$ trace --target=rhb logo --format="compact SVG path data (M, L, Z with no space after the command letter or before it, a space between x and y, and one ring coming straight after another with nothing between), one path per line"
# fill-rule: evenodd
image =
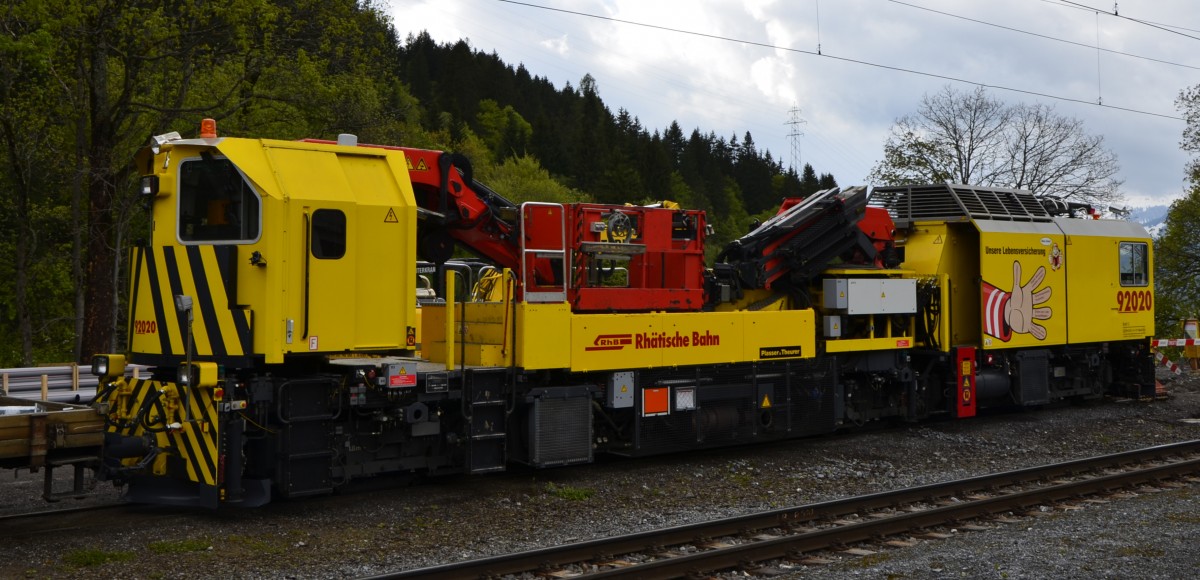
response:
M585 348L587 351L610 350L620 350L633 342L633 334L607 334L603 335L599 335L593 340L593 345Z
M585 347L586 351L615 350L622 350L628 345L632 345L635 350L716 346L720 346L720 336L707 330L702 333L698 332L693 332L689 334L676 331L671 334L663 332L628 334L603 334L596 337L591 346Z

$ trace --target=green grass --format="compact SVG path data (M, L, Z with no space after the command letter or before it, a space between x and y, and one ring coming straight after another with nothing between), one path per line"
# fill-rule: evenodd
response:
M1173 522L1193 524L1200 523L1200 514L1168 514L1167 519Z
M285 548L256 538L238 535L227 537L226 543L239 545L252 552L264 554L280 554L285 552Z
M182 540L153 542L148 546L151 552L158 554L176 554L206 551L212 546L212 543L205 539L186 539Z
M83 549L69 552L63 557L64 563L70 566L78 568L89 567L93 567L112 562L122 562L132 560L135 556L134 552L126 551L108 551L97 549Z
M881 552L864 556L863 556L857 561L853 565L863 568L873 567L888 561L891 557L889 554Z
M546 491L550 494L565 500L574 501L581 501L589 499L594 495L595 491L587 488L580 488L567 485L558 485L552 482L547 484Z
M1154 557L1161 557L1165 555L1165 551L1155 546L1143 545L1123 547L1117 550L1118 555L1126 557L1139 557L1143 558Z

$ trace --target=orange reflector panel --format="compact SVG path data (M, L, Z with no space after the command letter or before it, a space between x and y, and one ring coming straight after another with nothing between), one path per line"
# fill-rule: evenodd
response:
M643 402L642 406L643 416L660 415L664 415L669 413L669 388L648 388L642 390L643 396Z

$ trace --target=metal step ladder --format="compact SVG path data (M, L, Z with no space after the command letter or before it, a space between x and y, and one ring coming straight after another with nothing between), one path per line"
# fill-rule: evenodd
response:
M509 397L511 392L511 378L508 369L498 368L494 369L468 369L464 378L464 410L468 419L466 467L469 473L483 473L504 471L507 463L507 429Z
M333 460L333 452L329 447L328 421L334 416L326 403L329 392L334 386L328 378L290 380L279 387L278 421L283 425L280 430L281 450L277 457L277 487L285 497L297 497L328 494L333 488L331 471Z

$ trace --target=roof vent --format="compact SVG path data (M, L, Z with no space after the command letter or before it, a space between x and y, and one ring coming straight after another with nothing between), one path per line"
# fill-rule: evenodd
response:
M357 136L353 134L343 133L338 135L337 142L338 145L347 146L357 146L358 142Z

